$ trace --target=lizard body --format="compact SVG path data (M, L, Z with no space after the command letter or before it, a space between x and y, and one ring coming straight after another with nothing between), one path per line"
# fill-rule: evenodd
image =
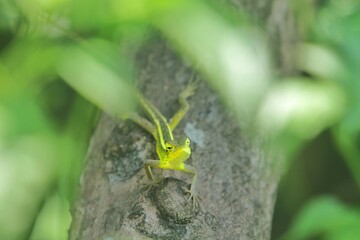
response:
M145 97L139 93L137 93L137 98L140 105L148 116L149 120L142 117L136 113L131 114L130 119L142 127L152 135L156 142L156 150L159 160L145 160L145 165L144 163L146 173L150 180L155 181L155 179L150 168L157 168L182 171L193 175L193 178L190 190L188 191L190 194L190 199L192 199L195 207L197 200L196 184L197 180L197 172L195 168L189 165L184 163L191 155L190 140L186 137L175 139L172 132L173 131L189 109L189 105L187 101L187 98L194 94L197 85L191 81L184 90L179 95L180 108L174 116L168 121L155 106L145 99Z

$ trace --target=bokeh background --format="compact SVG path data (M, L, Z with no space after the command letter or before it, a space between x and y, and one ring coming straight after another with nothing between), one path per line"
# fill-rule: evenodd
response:
M291 54L293 68L290 75L277 70L282 66L264 22L254 18L246 11L239 11L219 4L215 1L107 0L103 1L37 0L30 1L14 0L0 0L0 239L67 239L67 231L71 223L70 206L75 196L91 134L96 125L100 110L119 118L134 109L135 102L131 92L137 74L133 61L136 51L151 40L154 32L161 35L187 63L191 63L221 97L228 108L237 114L240 127L263 135L268 141L268 148L285 159L278 163L282 177L274 213L272 239L313 239L354 240L360 237L360 78L360 5L359 1L313 0L284 1L292 14L296 41Z

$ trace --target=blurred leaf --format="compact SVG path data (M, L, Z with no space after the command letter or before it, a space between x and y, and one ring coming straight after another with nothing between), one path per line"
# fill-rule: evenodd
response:
M343 62L345 62L348 68L348 76L344 80L342 85L347 92L350 103L349 109L344 118L336 127L333 132L335 141L340 152L343 156L359 186L360 186L360 152L359 148L360 130L360 82L358 78L360 71L359 67L360 63L360 48L358 43L360 42L360 32L358 27L360 23L360 3L357 1L342 2L330 1L329 6L322 11L320 17L320 21L324 35L329 39L325 39L330 42L335 46L341 57ZM325 41L321 36L317 36L322 40Z
M8 103L0 102L0 110L2 114L0 118L0 128L5 127L5 131L0 129L0 234L0 239L25 239L31 230L32 223L34 222L44 197L56 179L59 153L58 151L59 147L54 130L51 126L42 112L31 97L27 95L23 95L14 102Z
M88 1L68 1L66 7L67 12L68 16L72 21L72 27L79 32L82 32L92 30L104 31L105 30L114 29L116 26L116 22L111 10L110 0L97 1L95 0L90 0ZM104 28L104 30L100 29Z
M360 3L354 0L346 1L338 1L330 0L326 6L319 11L318 21L313 26L313 31L314 35L312 40L318 45L304 45L314 47L302 55L306 57L303 62L308 60L310 63L314 63L309 72L311 74L317 73L317 67L327 66L327 75L330 79L337 78L339 84L350 94L349 96L352 101L356 99L357 104L359 104L360 96L359 94L360 82L356 79L360 72L359 66L360 60L360 48L358 44L360 40L360 32L358 29L360 22ZM330 76L335 70L335 76ZM322 72L325 73L324 69Z
M208 5L203 1L177 1L178 5L172 4L165 5L167 10L157 14L153 24L158 27L164 34L181 52L184 56L192 60L193 64L206 76L212 85L220 94L225 101L237 115L241 119L240 123L245 126L250 127L256 110L266 91L272 79L272 75L268 55L268 51L264 39L259 30L239 18L237 25L222 16L213 8ZM163 1L153 1L162 6Z
M0 89L0 96L15 97L25 91L33 91L33 93L37 92L44 82L47 81L55 76L55 69L60 49L45 41L38 39L18 39L17 41L13 41L12 45L1 53L0 64L0 83L2 87Z
M6 147L10 147L13 142L24 135L49 134L50 132L50 137L53 133L53 129L52 126L47 120L43 112L32 98L33 97L26 94L24 94L15 98L10 98L4 101L0 102L0 106L2 109L2 115L0 119L0 126L4 127L2 131L0 129L1 138L6 141Z
M349 69L345 65L343 60L331 48L318 44L304 43L298 45L296 52L297 60L297 67L303 71L309 73L314 77L328 81L333 81L341 86L349 75Z
M56 193L48 197L45 202L35 224L33 233L31 235L30 240L39 240L43 239L50 240L64 240L68 239L68 228L71 222L71 216L69 211L70 207L68 203L58 195Z
M348 119L344 120L340 123L333 129L333 133L334 139L339 151L342 155L348 166L350 171L355 179L360 188L360 128L360 124L358 123L360 114L359 110L356 114L352 112L351 116L357 119ZM353 126L352 121L355 121L357 126Z
M97 120L96 110L94 106L80 96L76 96L71 108L65 129L60 137L62 151L62 161L60 166L59 164L59 173L58 180L59 190L62 197L66 197L69 201L73 201L75 196L83 166L91 135L95 127Z
M313 138L326 128L329 127L341 118L346 105L346 99L343 92L336 85L326 82L312 82L307 79L299 78L295 79L288 79L276 85L270 90L258 115L258 121L262 130L273 138L273 146L280 150L287 157L292 157L308 139Z
M16 6L13 1L14 0L1 0L0 3L0 33L2 29L3 30L11 29L13 31L16 29L20 15Z
M317 20L312 27L312 34L310 38L314 43L300 45L297 55L297 62L300 69L305 71L313 76L332 81L345 93L347 103L344 112L342 119L338 120L336 125L333 129L333 136L339 150L348 165L349 168L360 187L360 152L359 148L360 130L360 82L358 78L360 74L360 33L359 29L360 21L360 4L358 0L342 1L330 0L319 12Z
M289 230L282 239L297 240L306 239L310 239L316 236L317 237L321 236L321 239L334 240L357 240L360 235L360 210L345 205L332 197L322 197L311 201L300 212Z
M165 1L158 0L154 1L143 0L129 1L113 1L114 8L120 21L130 20L139 21L148 21L163 33L166 38L176 47L183 57L192 61L193 65L204 74L216 91L218 91L229 107L236 112L242 125L249 127L257 107L265 92L272 78L267 48L264 38L259 30L245 21L243 15L238 18L236 24L233 19L224 17L220 10L214 8L205 1L191 1L187 0Z
M59 73L67 83L87 99L89 100L101 109L113 116L117 117L133 111L135 102L134 96L134 92L130 85L110 68L109 68L100 61L89 54L79 47L73 47L65 52L59 66Z

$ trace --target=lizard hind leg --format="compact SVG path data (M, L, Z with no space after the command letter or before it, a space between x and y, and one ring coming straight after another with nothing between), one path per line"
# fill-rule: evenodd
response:
M156 140L155 128L151 122L150 122L146 119L142 117L137 113L132 113L127 116L127 119L129 119L140 126L153 136Z
M194 80L194 76L192 76L187 85L181 92L179 95L179 98L180 108L174 115L169 122L170 129L173 131L185 115L189 108L190 107L188 102L187 99L188 98L194 94L198 86L199 81L198 80Z

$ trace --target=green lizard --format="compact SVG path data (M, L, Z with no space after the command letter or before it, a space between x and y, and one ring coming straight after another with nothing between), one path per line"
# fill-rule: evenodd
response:
M172 131L173 131L189 109L189 105L187 101L187 98L194 94L197 84L192 81L186 87L179 95L179 100L181 107L168 123L166 119L157 108L144 98L139 92L136 94L138 102L149 117L150 121L142 117L136 113L131 114L128 118L138 124L153 136L156 141L156 150L159 160L145 160L144 166L146 173L150 180L155 181L151 168L157 168L173 170L179 170L193 175L192 185L189 191L190 197L193 201L193 207L195 207L197 203L197 194L196 190L197 172L195 168L184 163L191 155L190 140L186 137L174 139Z

